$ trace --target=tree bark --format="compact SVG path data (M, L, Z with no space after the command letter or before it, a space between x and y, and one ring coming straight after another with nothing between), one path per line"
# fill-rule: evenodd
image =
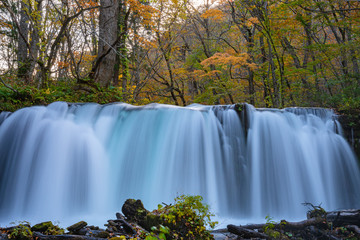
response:
M18 63L18 72L17 74L19 78L25 80L25 82L29 82L29 79L27 79L30 60L29 61L27 42L28 42L29 28L29 18L28 14L30 10L30 9L29 5L24 2L26 1L21 1L20 18L19 26L18 47L17 57Z
M118 33L122 33L120 37L119 44L117 50L118 53L117 58L117 62L116 63L117 69L115 69L114 82L115 85L121 84L122 88L122 92L125 93L127 92L127 86L129 79L129 67L128 50L126 44L127 37L128 31L128 14L126 4L126 0L121 0L119 4L118 28ZM126 94L125 97L127 97Z
M235 234L244 238L257 238L266 239L270 239L270 237L263 233L257 232L240 226L230 225L228 225L227 228L229 232Z
M94 77L95 82L99 83L102 87L109 87L114 76L115 69L116 55L116 48L113 47L113 43L117 41L118 33L118 24L119 4L119 0L101 0L100 2L99 29L98 57L103 55L105 52L109 52L103 58L97 67Z
M308 226L316 226L320 228L328 226L324 223L324 219L318 218L311 218L306 220L298 222L290 222L283 220L279 223L278 224L274 224L274 229L293 230L300 230ZM266 222L265 224L252 224L240 226L242 228L254 230L255 229L261 229L267 226Z

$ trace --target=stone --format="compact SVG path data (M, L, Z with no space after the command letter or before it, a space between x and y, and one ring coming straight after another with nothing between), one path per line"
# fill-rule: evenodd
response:
M118 212L116 214L116 218L119 219L125 219L125 216L122 214Z
M46 221L48 222L43 222L35 225L32 227L31 228L32 231L35 231L43 233L47 231L50 228L54 228L54 226L52 222L50 221Z
M72 225L67 228L68 231L74 233L78 232L79 230L87 226L87 223L85 221L81 221Z
M127 199L122 207L122 211L124 215L125 215L128 221L138 222L144 219L145 217L149 212L149 211L145 209L141 200L129 199Z

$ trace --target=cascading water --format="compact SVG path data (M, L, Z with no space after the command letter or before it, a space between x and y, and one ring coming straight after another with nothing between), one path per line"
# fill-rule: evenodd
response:
M140 198L148 209L152 209L162 202L172 202L175 197L181 194L191 194L202 195L218 216L243 220L262 219L267 215L277 218L304 218L306 210L300 203L307 202L321 204L327 210L360 207L360 195L358 189L360 182L360 170L355 157L346 141L338 134L340 127L332 111L323 109L302 109L292 108L281 110L256 109L246 104L241 114L234 110L234 106L212 106L192 105L186 108L155 104L139 107L123 104L114 104L102 106L95 104L71 104L57 102L45 107L34 107L22 109L10 115L3 113L0 117L0 223L5 224L15 220L27 220L35 223L45 220L58 220L62 223L84 219L97 219L103 223L121 209L126 198Z

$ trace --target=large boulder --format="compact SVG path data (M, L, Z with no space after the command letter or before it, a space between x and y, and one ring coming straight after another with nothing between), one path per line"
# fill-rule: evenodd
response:
M139 223L139 222L143 221L146 216L149 212L149 211L145 209L141 200L129 199L127 199L122 207L122 211L128 221L135 222Z

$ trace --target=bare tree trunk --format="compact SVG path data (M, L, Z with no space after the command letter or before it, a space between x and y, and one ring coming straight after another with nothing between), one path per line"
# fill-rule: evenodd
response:
M39 49L40 51L39 46L40 39L39 32L41 24L42 18L42 1L44 0L36 0L35 3L34 10L32 10L37 12L34 16L32 20L32 22L37 23L32 25L30 36L31 36L30 45L30 61L27 78L28 79L32 80L35 68L37 57L38 59Z
M109 86L114 76L116 57L116 48L113 47L113 44L117 41L118 33L118 22L119 4L118 0L100 0L100 6L101 4L99 19L99 34L98 53L98 57L103 56L103 58L96 69L96 71L94 74L94 80L102 86L105 87ZM102 55L106 52L109 53L104 56Z
M29 80L30 79L27 79L30 60L29 61L27 42L28 42L29 28L29 19L28 12L30 11L30 7L24 2L26 1L21 1L20 18L19 26L18 47L17 57L18 63L18 72L17 74L19 78L24 79L28 84Z

